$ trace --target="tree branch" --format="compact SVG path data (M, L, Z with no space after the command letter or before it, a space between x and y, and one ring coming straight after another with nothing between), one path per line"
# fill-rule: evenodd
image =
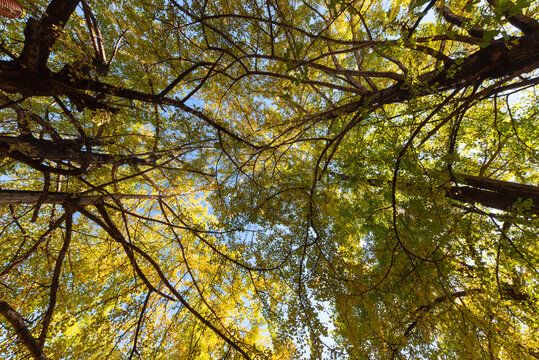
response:
M532 18L524 15L520 12L510 16L511 10L515 8L515 4L508 0L503 2L505 8L502 11L504 15L509 21L512 25L520 30L525 34L529 34L535 31L539 31L539 22ZM488 0L488 2L492 7L496 9L502 7L500 1L492 0Z
M44 198L42 204L65 204L74 203L80 206L87 206L95 203L99 201L105 201L114 199L119 200L138 200L157 199L163 196L158 195L149 195L127 194L95 195L87 195L79 196L78 194L63 192L48 192ZM39 200L42 194L42 191L18 190L0 190L0 205L7 204L36 204Z
M443 7L438 8L441 13L443 18L448 22L464 29L472 36L479 38L483 38L485 32L483 28L478 25L472 23L472 20L465 17L454 14L448 7L444 5Z
M0 314L2 314L14 328L18 337L31 354L36 360L47 360L47 358L43 352L42 348L35 339L27 327L23 318L15 309L10 306L7 302L0 300Z
M63 245L59 252L53 272L53 275L50 287L49 304L48 308L44 316L42 328L38 341L40 346L43 347L45 343L50 323L54 312L59 284L59 280L61 272L61 267L70 245L72 235L73 213L72 209L68 208L66 211L66 221L65 219L66 226Z

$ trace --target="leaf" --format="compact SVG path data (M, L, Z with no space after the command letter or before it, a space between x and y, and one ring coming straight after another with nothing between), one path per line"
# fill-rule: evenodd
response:
M431 0L411 0L409 4L408 9L410 11L416 11L414 10L421 7L424 5L430 1Z
M107 358L174 359L346 359L433 358L447 359L526 359L539 344L536 338L539 283L537 275L539 167L538 93L533 78L538 64L533 36L506 33L507 15L533 13L530 1L504 2L491 8L477 1L445 3L452 13L470 20L444 15L417 24L410 38L411 14L434 2L412 1L406 11L400 2L298 1L260 2L208 0L204 2L148 1L82 3L56 0L32 2L32 19L3 21L0 69L0 257L1 297L32 327L30 337L18 340L17 327L3 317L0 351L4 358L26 358L33 353L32 336L48 358L97 359ZM466 35L471 23L487 29L483 41Z

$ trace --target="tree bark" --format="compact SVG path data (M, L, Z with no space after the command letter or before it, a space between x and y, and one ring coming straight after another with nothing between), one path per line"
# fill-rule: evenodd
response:
M512 211L519 210L518 205L525 201L531 201L529 209L520 209L527 214L534 214L539 215L539 187L537 186L506 181L465 174L455 174L457 185L448 187L446 193L448 197L460 202L472 204L477 203L490 208L505 211ZM391 187L391 181L387 181L378 179L367 179L366 183L374 187L383 187L387 186ZM350 180L350 177L346 174L332 172L331 174L343 180ZM404 187L415 187L410 183L405 183Z
M530 72L539 67L539 24L531 17L525 35L509 40L491 40L489 44L466 57L447 62L444 69L425 73L417 77L417 83L413 85L407 82L400 82L381 90L367 93L360 99L327 111L318 116L332 117L356 112L367 104L374 109L383 105L405 101L412 97L421 97L457 88L480 84L485 80L519 75ZM181 108L185 105L173 99L117 87L91 79L83 74L76 74L63 71L54 73L49 70L38 72L27 71L36 67L29 65L35 57L27 56L25 52L32 42L32 27L29 22L26 33L25 48L19 59L12 61L0 61L0 89L9 92L29 96L67 96L79 106L94 108L107 107L98 98L84 93L89 90L97 94L106 95L166 105L171 105ZM52 1L49 8L58 7L57 1ZM62 7L63 11L68 12L70 8ZM45 54L38 56L41 62ZM19 64L25 64L24 69Z
M49 4L45 12L39 21L32 18L28 20L25 30L25 42L23 50L20 57L15 62L16 67L27 73L40 73L46 77L50 72L47 67L47 62L54 44L62 32L64 27L80 1L78 0L52 0Z
M31 333L26 325L24 320L21 315L6 302L0 300L0 312L13 327L15 330L18 337L24 345L30 352L34 359L39 360L47 360L47 358L43 352L43 351Z
M52 161L60 161L80 163L84 163L88 154L86 151L80 149L80 145L77 142L68 140L60 141L37 139L32 137L26 136L13 137L0 135L0 148L8 148L11 150L16 150L33 159L44 159ZM133 156L119 155L117 156L108 154L91 152L89 160L89 163L93 165L114 164L128 164L142 166L155 166L155 160L150 158L148 159L143 159Z
M535 186L499 180L464 174L457 174L457 181L462 183L465 186L452 186L447 193L448 197L458 201L472 204L477 203L484 206L504 211L516 211L520 210L527 214L532 214L539 215L539 187ZM531 201L529 207L519 209L519 204Z
M75 204L81 206L87 206L95 203L99 201L103 201L115 199L120 200L141 200L162 198L162 196L152 195L115 194L107 195L93 195L79 196L75 194L63 192L47 192L43 199L42 204ZM11 190L0 190L0 205L15 204L37 204L43 193L39 191Z

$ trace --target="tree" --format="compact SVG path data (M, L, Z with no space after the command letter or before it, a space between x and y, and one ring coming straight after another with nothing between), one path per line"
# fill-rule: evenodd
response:
M30 16L25 20L2 20L0 74L2 185L0 192L2 240L0 312L6 320L3 338L19 340L1 343L6 358L29 353L35 358L301 358L539 358L537 332L537 220L539 200L537 142L537 69L539 65L538 5L528 1L430 1L394 2L328 1L244 1L96 3L54 0L22 5Z

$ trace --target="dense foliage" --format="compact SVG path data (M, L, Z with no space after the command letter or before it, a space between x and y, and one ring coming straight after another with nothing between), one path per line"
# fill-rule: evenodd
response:
M68 359L320 359L539 359L539 256L539 129L538 125L539 3L527 0L300 1L296 0L114 1L40 0L21 2L25 17L0 20L0 321L0 353L3 358Z

